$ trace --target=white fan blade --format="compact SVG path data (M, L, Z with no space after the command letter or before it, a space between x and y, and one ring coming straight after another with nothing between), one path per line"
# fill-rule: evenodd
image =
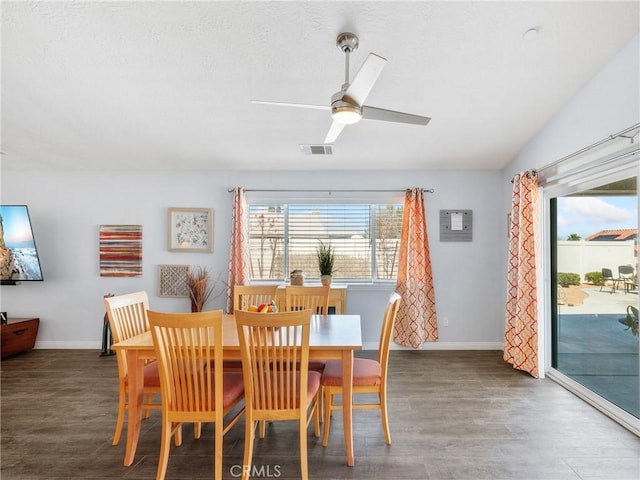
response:
M427 125L431 119L430 117L421 116L407 113L383 109L366 105L362 107L362 118L376 120L411 124L420 125Z
M333 121L331 125L330 129L324 141L325 144L330 144L334 143L338 136L346 125L335 121Z
M251 103L258 104L272 105L279 106L293 107L314 109L318 109L328 111L332 110L330 106L321 105L317 105L303 104L293 103L275 102L269 101L251 100Z
M349 97L353 100L360 106L363 104L378 78L387 61L386 59L370 52L367 58L345 92L345 96Z

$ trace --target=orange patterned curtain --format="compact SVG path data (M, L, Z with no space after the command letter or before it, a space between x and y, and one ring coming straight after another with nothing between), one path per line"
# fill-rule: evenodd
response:
M435 300L424 204L423 191L420 187L406 190L405 198L397 282L397 291L403 298L398 311L394 331L394 341L398 344L415 348L420 348L424 342L438 340L437 322L435 306Z
M512 206L510 215L509 236L509 261L508 268L504 360L517 369L525 371L538 379L538 342L536 268L536 236L535 217L537 209L538 181L536 172L524 172L515 176L513 180Z
M250 259L249 252L248 211L244 191L240 186L233 189L233 202L229 270L227 288L227 298L226 311L232 314L233 304L233 289L235 285L242 285L248 283L250 277L249 272Z

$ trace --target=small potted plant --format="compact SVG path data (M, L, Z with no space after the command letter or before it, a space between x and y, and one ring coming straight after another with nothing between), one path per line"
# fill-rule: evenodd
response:
M323 286L329 286L331 283L332 276L334 272L334 264L335 256L333 247L329 244L325 244L320 240L320 246L316 250L318 262L318 265L321 277L321 282Z

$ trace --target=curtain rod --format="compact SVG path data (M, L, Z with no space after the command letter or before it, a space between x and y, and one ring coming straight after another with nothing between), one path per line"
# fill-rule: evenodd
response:
M525 175L529 178L537 176L537 171L534 169L530 170L527 170L527 171L522 174ZM517 174L512 177L511 182L512 183L514 182L515 178L518 174Z
M541 168L537 169L538 172L544 172L544 170L551 168L556 166L562 162L586 152L603 144L615 139L619 137L630 138L633 144L633 136L625 136L625 134L634 130L640 129L640 122L635 124L617 133L609 135L609 136L599 141L585 147L579 150L557 160Z
M245 192L299 192L328 193L330 194L334 192L343 193L356 193L365 192L363 193L372 192L376 193L393 192L404 192L408 189L398 190L372 190L334 189L331 190L325 189L320 190L308 189L244 189ZM422 189L423 192L430 193L434 193L434 188L428 189ZM235 190L229 187L228 192L232 192Z

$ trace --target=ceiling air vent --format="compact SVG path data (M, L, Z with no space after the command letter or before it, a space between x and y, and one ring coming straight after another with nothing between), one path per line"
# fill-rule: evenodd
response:
M312 145L308 144L300 144L300 148L303 153L310 155L329 155L333 154L333 145L327 144Z

